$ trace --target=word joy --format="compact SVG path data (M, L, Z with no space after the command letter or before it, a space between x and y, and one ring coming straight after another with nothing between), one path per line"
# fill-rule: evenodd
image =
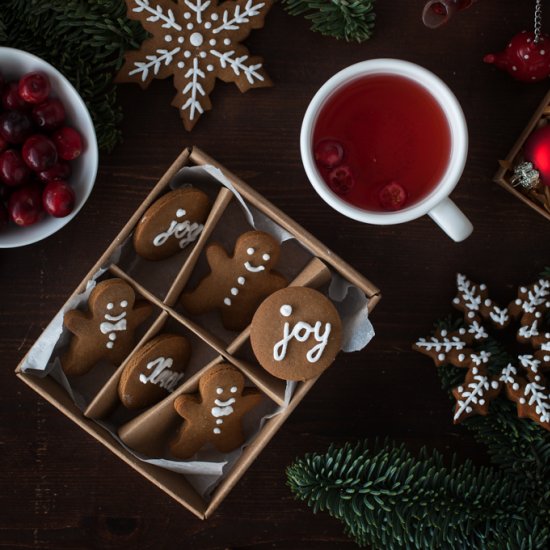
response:
M295 324L291 330L290 324L287 320L284 325L283 330L283 338L274 345L273 352L274 360L279 361L285 360L288 345L291 340L295 339L299 342L306 342L312 335L318 343L307 352L306 357L309 363L316 363L322 355L327 345L332 328L330 323L325 323L324 332L321 334L322 325L322 321L317 321L314 325L301 321ZM281 316L289 317L293 311L291 305L283 305L280 309Z
M204 228L204 225L195 222L191 224L188 219L184 221L172 220L167 230L157 235L153 241L154 246L158 247L163 245L172 235L179 241L180 248L184 248L188 244L194 241ZM186 211L183 209L178 209L176 213L176 218L181 218L186 215Z

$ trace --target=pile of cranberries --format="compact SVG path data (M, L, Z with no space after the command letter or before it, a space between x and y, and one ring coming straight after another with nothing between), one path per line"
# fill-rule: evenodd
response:
M343 146L339 142L329 139L325 139L318 142L315 146L314 151L314 155L317 166L322 174L325 181L334 193L342 197L346 197L356 185L356 179L353 170L345 161L345 151ZM378 203L383 210L390 211L400 210L405 205L407 198L407 194L404 188L398 182L392 181L382 187L378 193Z
M5 82L0 73L0 230L4 229L11 221L20 226L26 226L36 223L46 213L56 217L64 217L72 212L75 202L75 194L68 180L71 174L70 162L79 156L82 150L82 139L78 131L65 125L65 109L61 101L50 96L51 86L47 76L39 72L27 73L18 81Z

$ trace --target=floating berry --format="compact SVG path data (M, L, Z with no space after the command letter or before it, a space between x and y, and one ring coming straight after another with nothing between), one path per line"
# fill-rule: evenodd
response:
M51 90L51 86L48 78L44 73L38 72L30 73L23 76L19 81L18 90L19 96L26 102L32 104L39 104L45 101L48 97Z
M32 118L37 127L43 130L51 131L60 127L63 123L65 119L65 110L63 105L59 99L48 99L47 100L33 108L32 113Z
M41 181L45 183L56 180L67 180L71 174L71 168L69 163L64 161L59 161L50 168L46 170L39 172L38 176Z
M341 144L333 140L326 139L317 143L315 147L314 153L317 164L324 168L330 169L336 167L343 161L344 155L344 150Z
M44 189L42 197L44 209L50 214L55 217L65 217L73 211L75 202L75 194L72 188L67 182L60 180L49 182Z
M64 160L73 160L82 154L82 140L80 134L73 128L65 126L54 133L52 138L56 146L59 157Z
M50 139L41 134L35 134L27 139L24 144L22 150L22 158L30 169L36 172L41 172L51 168L57 163L57 152L56 147Z
M17 150L9 149L0 154L0 181L9 186L16 186L21 185L27 182L30 175L30 171Z
M18 92L18 82L10 82L2 89L2 105L5 110L25 110L29 107L23 100L20 96Z
M8 142L12 144L22 144L32 131L32 124L30 118L25 113L18 111L8 111L0 114L0 135Z
M328 183L330 188L337 194L341 196L348 194L355 184L355 178L351 169L348 165L342 165L333 169L328 176Z
M12 221L18 225L22 226L26 226L34 224L41 218L43 213L42 206L42 199L39 187L35 184L28 184L14 191L11 195L8 204L8 212Z
M393 211L401 209L404 205L407 198L407 194L404 188L399 183L392 181L384 186L379 193L380 204L384 210Z

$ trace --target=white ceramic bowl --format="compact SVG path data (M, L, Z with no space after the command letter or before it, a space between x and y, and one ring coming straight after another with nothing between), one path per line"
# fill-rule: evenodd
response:
M16 80L28 72L40 71L46 74L51 82L52 90L51 95L60 99L64 105L67 117L67 124L78 130L83 138L83 152L77 159L71 162L72 173L70 178L70 182L75 192L76 200L74 209L67 217L57 218L47 215L34 225L23 227L16 226L11 222L7 228L0 230L0 248L10 248L24 246L41 240L51 235L60 229L76 216L90 195L96 178L98 163L98 148L94 127L90 115L84 102L70 82L57 70L47 62L29 53L16 49L0 47L0 71L6 80Z

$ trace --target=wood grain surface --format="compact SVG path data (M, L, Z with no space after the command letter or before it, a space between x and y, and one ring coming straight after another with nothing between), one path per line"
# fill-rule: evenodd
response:
M0 356L2 360L0 411L0 548L265 549L318 550L354 548L339 523L325 515L313 515L305 505L294 501L285 483L285 467L304 452L325 450L330 443L382 436L405 442L412 451L425 445L485 464L488 458L462 428L451 425L451 406L431 361L410 349L416 337L428 334L434 320L450 312L457 270L488 284L496 300L509 300L517 283L531 281L548 263L550 223L491 181L499 159L504 157L546 92L549 84L521 85L480 60L485 53L502 49L513 34L531 25L533 2L481 1L440 30L429 30L421 24L422 1L378 1L375 37L365 44L346 44L311 33L305 20L288 16L277 3L261 31L254 31L247 42L252 52L263 56L275 86L242 94L232 85L218 84L212 96L213 110L201 118L191 135L184 130L176 110L169 105L175 92L170 81L155 81L146 92L131 84L118 87L125 116L123 125L124 141L111 155L102 155L96 188L81 213L59 233L35 245L0 252ZM194 143L249 183L380 287L384 296L373 315L377 336L365 351L340 358L323 376L210 520L199 521L109 452L16 379L12 371L40 333L183 147ZM301 119L313 94L333 73L355 62L376 57L394 57L416 62L433 71L449 84L462 104L469 125L470 153L464 174L452 197L474 223L475 231L464 243L454 244L426 217L403 225L388 227L368 226L342 217L324 204L309 185L301 164L298 144ZM550 27L550 13L542 26Z

